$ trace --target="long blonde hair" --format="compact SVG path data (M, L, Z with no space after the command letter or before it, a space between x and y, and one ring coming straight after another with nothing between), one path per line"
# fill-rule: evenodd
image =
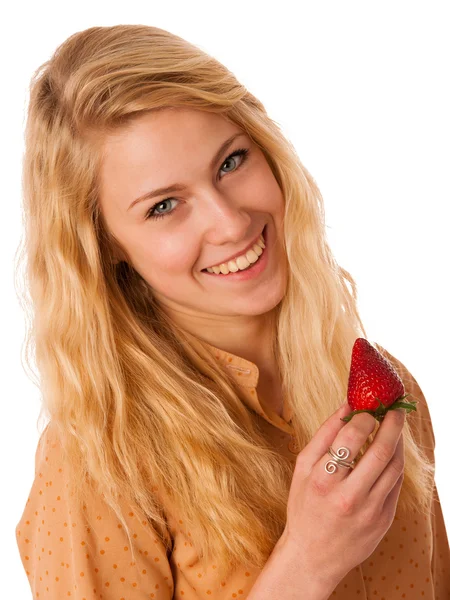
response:
M99 209L98 177L103 137L146 112L172 107L198 109L222 115L243 129L262 150L286 199L283 244L290 267L286 295L276 308L276 334L273 341L282 377L284 398L293 411L292 423L301 449L345 399L352 346L357 337L367 337L357 309L356 285L350 274L336 263L326 239L323 202L319 189L288 140L257 99L222 64L191 43L162 29L137 24L92 28L71 35L32 76L26 128L23 179L25 244L23 255L27 260L24 283L31 296L24 302L33 312L26 341L27 363L33 342L43 401L42 409L60 436L74 499L83 503L88 486L103 496L123 525L134 548L118 499L129 501L140 508L170 551L173 543L166 518L169 508L190 527L192 542L205 560L214 559L224 577L236 564L263 567L285 527L287 501L294 465L271 449L239 395L238 386L209 354L196 349L189 334L172 322L152 298L152 289L127 261L113 264L118 246L106 228ZM406 469L398 510L429 510L433 488L434 466L415 442L407 419L404 431Z

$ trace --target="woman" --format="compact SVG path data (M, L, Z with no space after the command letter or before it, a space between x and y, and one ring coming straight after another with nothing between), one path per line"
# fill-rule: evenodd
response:
M31 86L24 165L27 279L35 312L33 335L42 382L43 408L49 419L36 451L36 476L15 535L34 597L164 599L309 597L314 598L390 598L412 593L429 600L450 594L448 543L434 478L434 436L426 401L417 382L402 363L378 346L398 371L412 399L419 400L417 412L398 424L392 411L378 433L371 415L358 415L346 426L340 419L350 408L344 404L352 348L356 337L367 336L357 310L355 281L334 259L326 240L322 199L316 184L262 104L221 64L187 41L153 26L93 27L69 37L37 72ZM363 469L384 485L380 513L364 520L364 502L343 508L335 501L347 482L362 482ZM336 439L364 459L350 475L342 462L335 479L323 472L329 444L337 450ZM389 455L379 474L369 465L384 436Z

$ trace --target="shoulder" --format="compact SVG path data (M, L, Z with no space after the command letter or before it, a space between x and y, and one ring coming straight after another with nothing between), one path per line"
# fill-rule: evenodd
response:
M67 476L60 439L54 427L50 423L41 434L36 450L35 475L22 515L15 529L19 553L35 598L41 594L55 600L64 596L89 597L93 587L109 586L113 590L120 588L127 599L140 599L145 590L152 586L158 586L163 600L171 598L174 584L168 557L163 542L145 517L133 506L121 506L125 520L135 544L134 561L127 535L114 511L107 505L102 496L92 492L87 502L81 507L73 502L67 486ZM46 590L44 581L51 581L51 588Z

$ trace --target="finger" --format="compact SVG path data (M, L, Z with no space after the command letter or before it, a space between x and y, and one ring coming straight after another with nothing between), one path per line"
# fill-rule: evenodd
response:
M340 419L353 412L347 401L343 405L336 410L320 427L314 436L298 455L299 459L307 465L309 471L314 467L317 462L321 459L338 434L347 424Z
M374 484L369 492L369 502L382 507L387 497L398 480L399 476L404 472L404 441L403 434L401 432L394 455L386 468Z
M330 445L335 453L347 462L351 462L357 455L376 425L376 421L374 417L368 413L359 413L354 416L350 422L344 424L335 438ZM328 446L324 454L316 465L315 483L323 492L335 486L337 481L338 483L348 477L351 470L343 466L337 464L334 458L328 454ZM347 458L344 453L348 454Z
M396 509L404 478L404 472L398 478L391 491L387 496L382 508L382 514L386 514L390 513L395 515Z
M378 430L372 443L360 460L355 468L346 479L344 483L344 492L355 498L360 497L366 497L368 493L390 462L395 452L402 430L405 419L405 412L401 410L388 411Z

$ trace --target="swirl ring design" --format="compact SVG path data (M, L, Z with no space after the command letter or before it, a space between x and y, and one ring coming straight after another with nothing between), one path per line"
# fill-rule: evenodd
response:
M349 448L345 447L340 447L336 453L330 445L328 452L333 458L326 463L324 468L327 473L332 474L336 471L338 466L342 466L348 469L352 469L356 466L356 462L354 458L351 462L344 460L349 457L350 453Z

